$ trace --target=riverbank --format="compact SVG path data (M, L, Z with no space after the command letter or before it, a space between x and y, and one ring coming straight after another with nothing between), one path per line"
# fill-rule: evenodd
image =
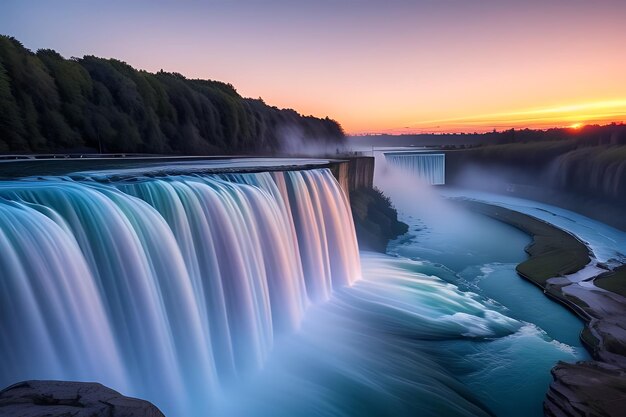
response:
M576 237L548 223L527 215L500 207L473 201L462 201L470 209L513 226L529 234L534 240L526 249L530 258L518 265L517 272L523 277L543 289L545 294L569 307L586 322L580 338L595 360L573 364L558 363L552 371L554 379L544 403L544 410L547 416L573 416L588 415L617 416L626 407L626 298L621 294L624 289L624 266L608 272L606 266L596 262L589 248Z
M384 253L389 242L408 231L408 225L398 220L398 215L389 198L376 188L362 187L352 191L351 190L349 195L356 235L359 245L360 250L367 250Z

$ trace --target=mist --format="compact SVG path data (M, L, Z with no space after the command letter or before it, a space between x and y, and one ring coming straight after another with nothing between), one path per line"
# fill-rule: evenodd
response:
M576 172L580 169L567 165L574 165L564 157L559 157L541 169L529 168L525 170L515 167L505 167L501 165L471 163L447 164L452 169L446 173L447 179L446 189L461 189L478 191L538 201L574 211L622 230L626 230L626 222L621 209L623 194L618 190L623 184L618 181L613 181L613 177L598 172L592 168L586 169L588 178L574 181L572 171ZM582 162L577 160L579 166Z
M294 124L281 125L277 130L279 148L277 154L288 156L325 157L333 157L341 155L347 152L347 147L345 142L337 141L336 138L327 137L322 134L312 136L307 134L302 127Z
M442 237L444 236L459 245L468 245L480 238L486 227L484 219L462 207L458 202L443 197L440 192L442 186L434 186L414 175L409 174L406 170L395 167L386 160L383 152L376 153L375 183L391 200L398 211L403 221L413 223L411 232L415 232L417 228L426 227Z

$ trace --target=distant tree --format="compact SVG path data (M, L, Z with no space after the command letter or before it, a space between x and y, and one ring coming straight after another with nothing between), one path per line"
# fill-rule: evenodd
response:
M123 61L87 56L80 58L66 59L51 49L41 49L35 55L14 38L0 35L0 152L23 152L62 151L87 148L109 152L132 152L206 154L221 153L270 152L280 150L281 133L285 126L297 126L306 141L339 143L344 139L344 133L338 123L327 118L304 117L289 109L282 110L265 104L261 99L247 99L240 96L231 84L208 80L190 80L180 74L161 71L155 74L137 70Z
M4 67L0 60L0 152L5 152L14 149L28 149L28 144L25 138L25 131L22 117L15 99L11 91L11 85L10 80Z

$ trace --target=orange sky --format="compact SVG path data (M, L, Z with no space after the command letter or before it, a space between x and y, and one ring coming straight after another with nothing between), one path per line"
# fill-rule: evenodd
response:
M29 48L51 47L66 56L96 55L119 58L134 66L152 71L161 69L180 72L189 77L212 78L232 83L243 96L260 97L272 105L294 108L301 113L332 117L340 122L348 133L479 131L509 128L567 126L579 123L626 121L626 0L482 0L478 1L458 0L320 0L316 2L292 0L179 2L165 0L128 2L113 0L106 2L7 0L0 14L0 30L23 41Z

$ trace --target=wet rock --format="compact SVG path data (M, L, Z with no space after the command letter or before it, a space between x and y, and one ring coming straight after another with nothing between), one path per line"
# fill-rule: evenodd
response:
M553 368L552 373L554 379L544 402L544 412L547 417L616 417L626 416L626 373L618 367L595 361L570 364L560 362Z
M147 401L126 397L115 391L97 383L70 382L60 381L26 381L9 386L0 392L0 417L144 417L164 417L157 407Z
M356 234L360 249L370 250L385 253L389 241L394 239L408 231L408 225L398 220L397 212L388 197L376 188L360 188L350 193L350 200Z

